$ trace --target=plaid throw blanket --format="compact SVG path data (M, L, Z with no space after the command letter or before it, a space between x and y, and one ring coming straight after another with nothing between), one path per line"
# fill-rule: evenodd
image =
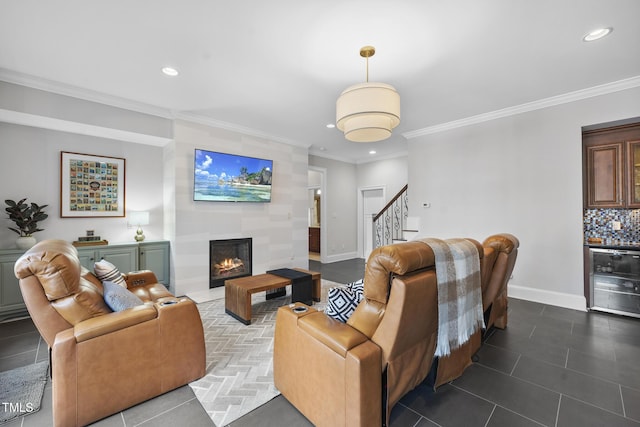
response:
M479 328L484 328L484 322L482 306L480 263L477 249L474 244L464 239L453 239L443 240L430 238L420 240L431 247L435 255L436 274L438 286L438 313L439 317L438 334L438 340L435 356L446 356L453 350L465 343Z

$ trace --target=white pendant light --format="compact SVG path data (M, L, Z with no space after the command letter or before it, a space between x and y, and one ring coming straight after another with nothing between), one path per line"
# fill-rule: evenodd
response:
M400 122L400 97L393 86L383 83L368 81L368 58L375 54L375 48L371 46L366 46L360 49L360 55L367 60L367 77L366 82L350 86L342 92L336 103L336 126L343 132L347 140L357 142L373 142L386 139L391 136L392 131Z

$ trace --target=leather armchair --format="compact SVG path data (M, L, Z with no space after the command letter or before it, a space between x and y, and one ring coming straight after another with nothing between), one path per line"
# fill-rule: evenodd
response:
M37 244L23 255L15 264L15 271L26 306L36 326L50 348L51 371L53 391L53 417L55 426L79 426L88 424L193 381L205 374L205 348L202 322L195 304L187 298L175 298L163 285L158 284L152 272L131 273L126 277L128 288L142 300L145 304L114 313L104 302L101 282L80 264L75 247L62 240L47 240Z
M303 313L296 313L289 307L281 307L277 314L274 347L274 379L276 387L290 402L314 424L320 426L370 426L381 425L383 420L388 418L391 408L403 395L421 382L429 373L437 340L437 291L433 252L422 242L409 242L377 248L373 251L366 266L364 282L364 298L346 324L339 322L310 307Z
M317 426L363 426L388 425L391 409L404 395L426 379L432 370L434 388L458 377L472 362L472 357L480 347L482 331L478 331L463 345L452 351L450 355L435 360L434 356L438 331L438 302L434 252L423 242L407 242L377 248L371 254L366 265L364 281L364 297L346 324L333 319L323 313L299 303L281 308L277 312L274 346L274 380L277 388L301 413ZM508 237L487 239L492 259L485 260L485 246L470 238L478 249L482 280L486 282L482 289L498 289L496 299L506 298L506 280L501 280L489 270L506 263L503 273L512 271L515 260L514 250L506 251ZM295 312L294 307L305 307L307 311ZM498 316L504 319L506 326L506 313ZM489 306L494 305L494 300L489 301Z
M511 234L504 233L494 235L487 238L482 245L484 249L484 258L481 265L482 279L483 309L485 313L485 325L487 330L494 326L501 329L507 328L507 284L513 272L519 248L519 240Z
M507 284L514 268L519 246L519 241L515 236L505 233L490 236L480 245L476 241L469 239L475 243L480 257L481 283L485 329L476 333L464 344L451 352L449 356L438 358L435 362L436 366L434 380L434 388L446 383L461 376L466 368L472 364L473 357L481 346L483 334L493 327L504 329L507 325L508 300L507 295Z

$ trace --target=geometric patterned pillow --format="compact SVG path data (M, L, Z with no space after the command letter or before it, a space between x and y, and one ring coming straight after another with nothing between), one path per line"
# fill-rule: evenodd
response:
M363 279L359 280L343 286L329 289L327 305L325 312L327 315L341 322L346 322L353 313L364 296L364 288Z
M94 263L94 272L97 278L102 282L106 281L110 281L115 283L127 289L127 284L119 270L111 263L103 259L99 261Z
M364 296L364 279L359 279L358 281L352 282L346 285L348 289L349 289L359 297L358 301L360 301Z
M327 315L341 322L345 323L356 309L358 303L356 295L346 287L335 287L329 289L327 305L325 311Z

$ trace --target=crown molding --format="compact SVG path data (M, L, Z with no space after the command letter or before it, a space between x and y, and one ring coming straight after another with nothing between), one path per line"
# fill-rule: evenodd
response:
M135 143L162 147L172 141L172 139L149 135L117 129L64 120L3 109L0 109L0 122L52 130L71 133Z
M310 149L308 153L310 155L317 157L343 162L343 163L356 164L356 161L352 159L348 159L344 156L328 154L326 151L320 151L316 149Z
M181 120L221 129L227 130L262 139L266 139L272 141L294 146L305 148L309 148L311 144L301 142L265 133L255 129L231 123L218 120L193 113L187 112L174 112L173 117Z
M372 156L366 159L360 159L356 161L357 165L375 162L393 159L395 158L408 157L408 150L403 150L397 152L385 155L379 155Z
M471 125L546 108L620 91L635 88L640 86L640 75L629 78L564 94L494 111L473 116L412 131L406 132L401 135L407 139L411 139Z
M98 92L38 77L17 72L0 67L0 81L2 81L62 95L133 111L140 113L156 116L168 119L172 119L173 115L170 110L156 106Z
M38 77L0 68L0 80L10 83L93 102L173 120L179 119L239 133L246 135L304 148L308 148L311 145L269 134L250 128L206 117L188 112L175 111L106 94ZM39 120L29 119L24 119L33 124L28 126L43 127L35 124ZM166 141L160 144L156 141L150 145L164 145ZM40 122L46 122L49 118L43 118ZM79 133L70 130L66 130L73 133ZM86 126L78 123L79 127ZM3 121L10 121L1 119Z
M330 154L326 151L323 151L316 148L309 148L309 155L311 155L322 158L339 161L345 163L354 164L358 165L397 158L404 157L408 156L408 150L402 150L387 154L381 155L377 155L370 156L365 159L360 158L356 159L351 158L347 159L344 155L336 154Z

